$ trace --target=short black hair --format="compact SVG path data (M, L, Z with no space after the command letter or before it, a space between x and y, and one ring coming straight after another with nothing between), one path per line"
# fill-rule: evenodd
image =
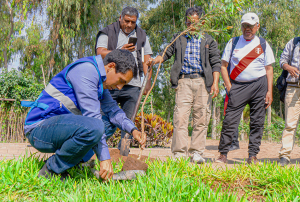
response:
M121 15L122 19L125 15L133 16L136 16L138 20L139 16L139 13L137 9L136 8L127 6L128 7L126 7L122 10Z
M137 76L137 67L135 59L133 55L130 51L126 50L116 49L107 54L103 61L104 65L106 65L112 62L114 62L116 65L115 70L116 68L116 73L122 72L120 73L126 74L127 71L130 70L133 72L133 77L136 78Z
M205 15L205 11L201 8L203 7L197 6L196 7L192 7L187 9L186 12L186 20L187 22L187 17L189 16L198 15L199 19L202 15Z

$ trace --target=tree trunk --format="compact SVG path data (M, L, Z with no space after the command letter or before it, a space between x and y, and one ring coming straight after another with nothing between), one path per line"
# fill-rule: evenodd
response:
M281 100L279 103L280 103L280 116L283 120L282 106Z
M220 122L221 112L220 106L219 105L216 109L216 139L219 139L220 137L220 130L217 130L217 126L218 126Z
M212 132L211 137L212 139L216 139L217 134L216 133L216 127L217 123L216 118L216 102L214 99L213 103L213 107L212 118Z
M272 138L271 134L272 134L270 129L271 123L271 106L269 106L267 110L267 119L268 133L268 139L271 143L272 140Z
M11 36L13 33L14 28L13 15L13 11L10 4L9 4L8 0L6 0L6 4L8 8L10 16L10 23L11 25L10 30L6 38L5 44L3 52L4 62L4 68L8 69L8 47L11 37Z
M167 122L170 122L170 111L172 110L168 110Z
M241 135L240 136L241 141L243 141L245 138L245 134L242 126L242 130L240 132ZM240 123L244 124L242 123L244 123L243 111L242 113Z
M175 29L175 22L174 11L173 6L174 2L172 2L172 7L173 21L173 25Z

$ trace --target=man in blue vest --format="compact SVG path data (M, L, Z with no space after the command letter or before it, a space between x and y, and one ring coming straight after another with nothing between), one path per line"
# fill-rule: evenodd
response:
M128 50L114 50L107 55L103 61L101 56L88 57L80 59L65 68L53 78L39 96L35 102L22 102L23 106L31 107L25 121L25 133L31 145L39 151L45 153L54 153L39 172L39 176L51 177L60 174L61 181L66 178L67 174L66 170L76 165L80 162L89 160L93 154L93 150L100 161L100 175L102 179L106 180L112 177L113 171L106 139L114 133L117 127L129 133L144 147L145 141L141 139L141 132L137 130L134 124L117 105L110 95L109 90L114 89L120 89L133 78L137 76L136 66L134 57Z

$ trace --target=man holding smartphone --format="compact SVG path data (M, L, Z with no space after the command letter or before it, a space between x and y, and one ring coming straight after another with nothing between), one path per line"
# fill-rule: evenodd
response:
M132 117L135 106L137 102L140 91L141 85L141 81L140 77L147 74L148 67L145 62L151 58L152 52L148 39L144 30L143 30L137 26L136 22L139 16L137 9L132 7L125 7L122 12L118 21L113 23L109 25L97 33L95 49L96 55L101 55L103 59L110 52L115 49L129 50L133 55L137 64L138 74L137 78L133 78L130 82L121 89L109 89L111 94L112 98L118 102L128 118L130 119ZM149 80L145 89L145 93L149 92L151 85L151 73L147 79ZM122 132L121 138L124 138L125 132ZM120 142L119 147L120 149Z

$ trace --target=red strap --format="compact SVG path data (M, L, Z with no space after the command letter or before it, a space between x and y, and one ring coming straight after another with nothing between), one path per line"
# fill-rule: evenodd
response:
M229 98L226 92L226 95L224 103L224 117L226 115L226 111L228 104Z
M243 58L242 58L232 71L230 75L230 78L234 80L235 80L238 75L248 67L248 65L261 55L263 52L262 46L260 44L256 47Z

